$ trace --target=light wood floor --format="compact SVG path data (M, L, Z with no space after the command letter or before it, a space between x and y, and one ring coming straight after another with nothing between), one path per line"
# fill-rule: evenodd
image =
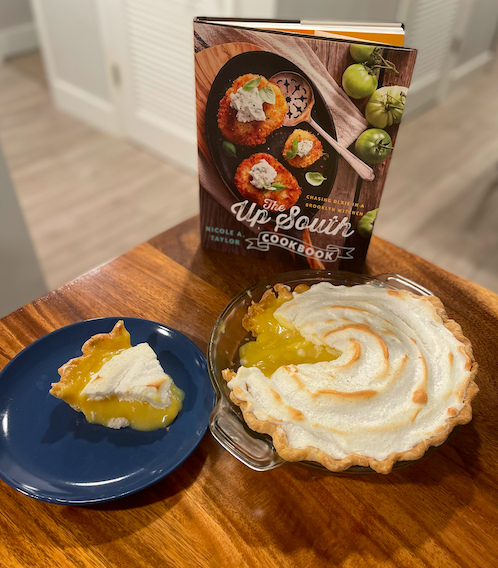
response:
M48 285L53 288L122 253L137 244L198 213L197 178L128 143L108 136L55 109L51 102L39 56L33 53L0 66L0 138ZM498 292L498 69L491 73L477 78L436 107L404 123L400 131L375 230L376 234L444 268Z
M441 104L404 123L400 130L375 229L376 234L450 271L498 292L498 65L494 65L494 70L471 81Z
M198 213L198 189L196 176L186 173L126 142L109 136L58 110L53 106L44 78L38 53L18 58L0 66L0 138L10 171L48 286L52 289L123 253L138 244Z

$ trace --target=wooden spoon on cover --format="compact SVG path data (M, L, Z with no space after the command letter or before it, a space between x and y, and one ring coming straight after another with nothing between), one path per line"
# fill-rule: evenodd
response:
M282 91L287 102L288 110L285 117L283 126L295 126L303 122L308 122L335 150L340 155L346 160L362 179L369 181L375 180L375 176L372 168L366 164L350 151L342 146L315 121L310 114L315 101L313 91L310 84L304 77L297 73L290 71L284 71L276 74L271 77L270 81L276 83Z

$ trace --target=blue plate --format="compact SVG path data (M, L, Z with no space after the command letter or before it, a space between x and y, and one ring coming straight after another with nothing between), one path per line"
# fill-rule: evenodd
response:
M31 497L52 503L80 505L108 501L133 493L159 480L174 470L193 452L205 433L215 398L208 374L204 355L190 340L180 333L161 324L142 319L109 317L79 322L57 330L39 339L20 352L0 373L0 478L15 489ZM109 332L119 319L123 319L133 345L146 341L154 350L162 366L186 394L182 410L169 428L148 432L141 432L130 429L112 430L100 425L88 423L83 415L48 393L52 382L59 381L58 368L70 359L81 355L81 345L94 334Z

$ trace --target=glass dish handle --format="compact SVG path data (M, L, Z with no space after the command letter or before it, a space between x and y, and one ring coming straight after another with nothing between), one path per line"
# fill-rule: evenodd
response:
M373 277L373 278L395 288L402 290L406 290L418 295L425 296L434 296L433 292L417 283L407 278L395 273L386 273L384 274L377 275Z
M256 471L266 471L277 467L286 462L276 453L271 442L262 437L254 437L258 434L249 434L242 423L240 418L227 402L221 397L212 412L210 418L210 431L219 444L235 457L248 467Z

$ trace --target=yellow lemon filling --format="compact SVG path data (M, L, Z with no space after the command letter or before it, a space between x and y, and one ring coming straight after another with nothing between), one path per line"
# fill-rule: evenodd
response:
M114 418L124 418L129 421L129 426L134 429L144 431L150 431L166 427L171 424L181 410L184 397L184 392L172 383L170 392L171 404L164 408L156 408L147 402L120 400L115 396L106 397L100 400L91 400L81 394L84 388L94 373L98 373L105 363L126 349L131 348L130 335L123 325L117 331L116 327L111 333L98 336L98 341L93 342L91 350L83 348L83 356L64 366L63 381L54 385L51 393L60 398L74 408L84 413L88 422L106 425Z
M271 296L266 299L265 309L250 318L250 328L256 340L247 342L239 348L240 364L246 367L258 367L266 377L270 377L279 367L285 365L310 364L338 359L340 355L339 351L324 345L318 345L306 340L292 325L286 326L279 323L273 314L283 303L293 298L290 294L287 298L280 294L279 297Z

